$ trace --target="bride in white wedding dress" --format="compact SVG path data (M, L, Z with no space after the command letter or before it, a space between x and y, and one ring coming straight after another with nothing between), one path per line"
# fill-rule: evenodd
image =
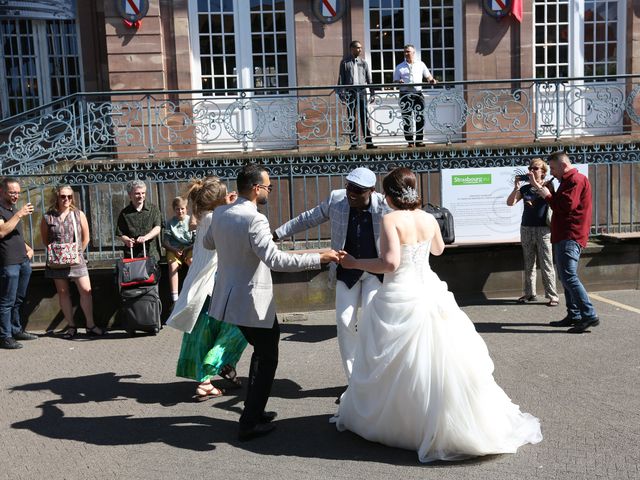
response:
M429 267L429 253L440 255L445 248L435 217L419 209L420 202L415 189L415 175L408 168L397 168L385 177L383 186L387 201L394 211L383 217L380 245L381 258L375 259L355 259L345 251L341 260L343 267L385 274L383 286L363 313L359 326L359 342L349 386L341 399L338 413L332 420L340 431L349 430L369 440L388 445L417 451L420 462L439 460L458 460L474 456L514 452L523 444L541 442L540 420L520 410L497 384L492 375L494 366L484 342L465 313L460 309L447 287Z

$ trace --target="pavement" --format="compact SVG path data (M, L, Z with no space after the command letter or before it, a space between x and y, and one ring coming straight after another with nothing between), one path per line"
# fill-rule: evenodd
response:
M544 438L540 444L523 446L516 454L492 456L462 461L419 465L416 453L368 442L349 432L340 433L328 421L337 408L335 401L346 385L339 357L333 311L287 314L283 320L279 368L268 409L278 411L277 430L267 437L244 443L237 442L237 422L242 405L243 391L231 390L220 398L196 404L191 398L196 383L173 376L182 335L169 327L158 335L129 338L122 332L111 332L105 339L68 341L50 335L25 343L22 351L0 351L0 479L201 479L361 479L640 479L640 350L639 346L640 296L638 290L594 292L594 303L603 322L590 333L574 336L546 325L550 320L563 318L564 310L539 304L516 305L513 299L460 299L460 303L486 342L495 364L495 378L516 404L541 419ZM239 376L246 381L249 353L247 349L238 366Z

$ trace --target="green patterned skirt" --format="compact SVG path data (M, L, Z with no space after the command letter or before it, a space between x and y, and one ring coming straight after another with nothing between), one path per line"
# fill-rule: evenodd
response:
M222 367L228 364L235 367L247 345L247 341L237 326L219 321L211 317L207 314L209 303L208 297L191 333L184 333L175 375L180 377L192 379L201 382L217 375Z

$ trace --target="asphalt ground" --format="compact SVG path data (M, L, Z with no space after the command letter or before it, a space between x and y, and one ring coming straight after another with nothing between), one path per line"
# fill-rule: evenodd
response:
M346 386L336 339L335 319L333 311L290 314L283 317L280 363L268 409L278 411L277 430L269 436L244 443L237 442L237 422L242 405L243 390L229 390L225 396L197 404L191 399L196 383L173 376L182 334L167 327L157 336L128 337L122 332L111 332L105 339L68 341L50 335L25 343L20 351L0 351L0 479L166 479L178 478L255 479L476 479L640 479L640 295L637 290L594 292L594 303L603 322L590 333L571 335L560 329L547 326L548 321L563 318L563 308L549 308L542 304L516 305L513 299L461 299L460 303L486 341L495 364L495 378L515 403L541 419L544 439L539 445L522 447L516 454L485 457L462 462L419 465L416 453L370 443L349 432L340 433L329 422L337 407L334 401ZM246 379L250 348L238 364L239 377Z

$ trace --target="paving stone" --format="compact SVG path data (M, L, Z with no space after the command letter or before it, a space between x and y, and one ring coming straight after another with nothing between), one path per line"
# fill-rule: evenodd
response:
M69 479L250 478L296 480L301 478L452 479L639 479L640 453L640 350L638 346L640 315L600 301L594 301L603 322L589 334L571 335L546 324L563 316L562 308L549 308L541 304L515 305L512 299L475 300L463 299L462 304L488 345L495 364L495 378L515 403L541 419L544 439L539 445L522 447L515 455L494 456L455 463L418 464L415 453L370 443L348 432L340 433L327 421L336 410L335 400L345 387L335 334L335 312L299 312L282 325L280 362L269 408L279 412L277 432L265 438L243 444L236 442L237 422L242 405L242 392L230 390L224 397L197 404L190 399L196 383L173 376L182 335L167 327L159 335L130 338L121 332L112 332L107 338L74 342L45 336L17 351L0 351L0 479ZM603 297L640 308L638 291L598 292ZM237 368L241 379L246 380L249 355L246 351Z

